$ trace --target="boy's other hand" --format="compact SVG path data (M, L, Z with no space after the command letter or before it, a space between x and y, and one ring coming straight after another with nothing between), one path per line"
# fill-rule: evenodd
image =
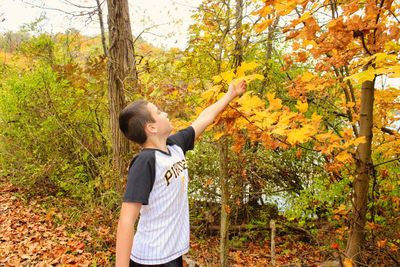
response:
M234 80L230 83L229 87L228 92L230 92L234 98L238 96L241 96L246 90L247 85L245 80Z

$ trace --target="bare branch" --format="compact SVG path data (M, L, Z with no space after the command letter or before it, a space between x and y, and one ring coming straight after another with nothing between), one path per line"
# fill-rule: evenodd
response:
M381 131L385 133L399 137L400 135L400 133L399 133L396 131L386 127L381 127Z
M134 45L136 42L140 37L143 33L151 34L158 37L162 37L164 36L153 33L147 31L157 27L164 25L168 25L170 23L161 23L163 24L159 24L148 27L142 30L138 35L133 42Z
M29 6L46 10L56 11L59 12L75 17L80 17L90 15L94 15L92 14L96 13L96 9L94 10L82 12L71 12L64 10L58 8L48 7L44 5L40 5L23 0L21 0L23 3L29 5Z
M95 9L98 7L94 6L84 6L76 4L68 0L59 0L61 1L67 4L67 5L71 5L78 8L87 9Z
M396 158L396 159L389 160L381 163L376 164L373 166L374 168L378 166L386 164L391 162L398 161L400 162L400 158Z

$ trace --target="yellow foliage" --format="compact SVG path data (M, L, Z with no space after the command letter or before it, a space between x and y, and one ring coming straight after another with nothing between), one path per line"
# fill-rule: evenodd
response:
M309 141L310 137L311 136L316 133L315 132L314 127L310 125L304 125L303 127L296 129L291 129L287 135L287 141L292 145L299 143L303 143Z
M202 98L206 100L207 101L211 100L214 96L218 94L222 88L220 85L216 85L214 86L213 86L202 94Z
M322 120L322 116L321 116L314 112L312 115L311 119L313 123L317 128Z
M244 76L246 71L255 70L253 69L257 68L260 64L254 61L250 62L244 62L237 68L237 72L236 77L239 77L237 78Z
M268 110L272 111L273 110L278 110L282 108L282 100L277 98L275 98L275 94L273 93L267 93L267 98L270 104Z
M305 113L308 109L308 104L307 102L303 103L299 100L298 99L296 107L301 113Z
M262 100L257 96L252 95L252 93L250 92L246 92L238 101L239 105L241 106L240 109L241 111L242 109L245 113L252 112L254 109L263 108L265 105L264 101Z
M244 80L248 83L254 80L263 80L264 78L264 76L260 74L254 74L250 75L247 75L237 79L238 82L242 80Z
M346 163L351 162L353 159L352 155L346 151L343 151L339 153L335 158L337 160L341 162Z
M296 6L297 4L295 0L290 0L288 1L279 1L275 2L274 6L276 11L279 14L277 15L283 16L288 14L292 12Z
M314 77L315 76L311 73L307 71L308 72L306 72L301 76L301 80L305 82L307 82L311 81Z
M354 266L352 260L348 258L345 258L343 262L343 267L352 267Z
M255 120L256 127L257 126L265 130L266 130L272 126L272 125L278 121L280 113L276 112L272 113L265 111L256 111L254 116L253 117L254 121Z
M256 33L258 33L262 32L268 27L272 24L273 20L274 19L269 19L265 20L260 23L256 24L255 29Z
M345 78L344 81L349 80L349 79L352 80L357 83L362 83L365 81L371 81L374 79L375 75L375 69L371 67L368 67L368 69L364 71L357 73Z
M251 13L253 15L258 15L262 17L266 17L267 15L272 13L272 8L269 6L265 6L260 9Z
M223 81L228 84L234 79L235 75L233 71L231 70L222 73L218 75L213 77L213 79L214 83L218 83L222 81Z
M214 134L214 140L216 141L220 139L225 133L223 132L218 132Z

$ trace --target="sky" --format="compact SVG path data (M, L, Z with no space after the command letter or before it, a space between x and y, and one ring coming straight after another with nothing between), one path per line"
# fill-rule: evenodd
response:
M145 40L159 47L167 48L176 47L182 49L186 48L187 32L189 25L193 23L191 16L202 0L128 0L133 34L136 36L146 29L150 28L141 35ZM40 24L44 31L51 33L64 32L69 28L74 28L87 35L96 35L100 34L100 29L97 17L90 23L86 24L84 18L72 18L64 13L59 11L40 8L32 5L41 6L45 3L46 8L55 9L59 9L68 12L79 12L81 9L71 6L72 3L84 6L96 6L96 0L0 0L0 33L11 31L18 31L24 25L32 22L44 15L48 18ZM400 89L400 78L395 79L383 79L385 87L392 86ZM100 0L104 2L103 8L106 12L106 0ZM107 21L105 12L103 21ZM377 83L382 85L382 79Z
M187 31L188 26L192 23L191 14L201 2L200 0L128 0L133 34L136 36L145 29L151 28L143 33L142 37L154 45L167 48L178 47L182 49L186 47ZM84 6L96 6L96 0L0 0L0 22L0 33L11 31L18 31L24 24L28 24L45 15L46 19L40 24L43 30L50 33L64 32L67 28L73 28L78 29L81 33L89 35L95 35L100 34L100 29L97 16L92 23L86 24L84 18L73 18L59 11L49 9L59 9L68 12L78 12L83 9L72 7L68 2ZM48 9L39 8L34 6L43 6L43 2ZM106 10L106 2L102 5ZM105 13L103 21L107 21Z

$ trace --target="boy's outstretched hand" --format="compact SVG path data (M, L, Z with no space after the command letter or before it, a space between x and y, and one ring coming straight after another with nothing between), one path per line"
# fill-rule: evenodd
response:
M228 89L228 93L231 93L234 98L238 96L241 96L246 90L247 85L245 80L233 80L230 84Z
M195 138L198 138L203 132L215 119L224 109L229 103L231 101L238 96L241 96L246 90L246 80L233 80L230 84L227 93L221 98L216 102L202 111L201 113L197 118L192 124L192 126L195 132Z

